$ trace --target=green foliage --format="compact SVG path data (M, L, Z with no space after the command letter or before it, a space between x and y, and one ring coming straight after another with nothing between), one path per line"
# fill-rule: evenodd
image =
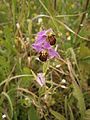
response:
M57 112L52 110L50 110L51 114L54 115L57 120L66 120L64 117L64 116Z
M9 113L9 118L12 119L13 115L13 106L10 98L7 93L3 92L2 91L2 95L5 96L8 101L10 108L8 109L9 111L8 115Z
M73 93L74 97L78 100L77 105L78 108L80 112L81 116L81 120L83 120L85 115L84 116L85 112L86 108L85 109L85 104L83 95L81 90L76 82L73 82L73 89L74 89Z
M88 109L85 111L85 115L84 120L89 120L90 118L90 109Z
M32 105L29 110L28 113L28 119L31 120L39 120L39 118L35 109L33 105Z
M90 4L89 0L82 1L84 0L0 0L0 120L2 120L3 115L5 115L5 119L10 120L90 120ZM56 43L55 48L60 55L60 59L55 59L55 58L45 61L47 62L42 62L37 59L38 55L32 48L32 44L35 40L36 34L43 29L49 29L51 27L55 34L56 39ZM45 85L41 87L37 80L37 73L43 73L45 78Z

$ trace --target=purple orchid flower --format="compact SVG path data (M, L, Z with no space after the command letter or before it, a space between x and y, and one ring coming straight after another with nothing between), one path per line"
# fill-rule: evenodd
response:
M46 41L49 46L49 42L47 41L47 37L51 35L52 33L53 35L53 33L52 29L47 29L49 30L44 30L40 32L38 32L36 38L35 43L31 46L33 47L37 46L38 48L38 44L40 46L42 44L44 44L44 41L46 45Z
M40 42L36 43L36 41L33 45L32 43L32 46L37 52L41 52L42 50L47 49L50 47L51 47L49 43L45 40L45 41L38 43ZM42 40L44 39L39 39Z
M33 44L33 48L39 53L43 51L47 51L48 55L48 58L60 57L59 56L58 52L57 52L51 47L49 43L45 41L43 44Z
M45 77L43 73L38 73L37 75L37 79L36 80L41 87L45 85Z
M44 30L38 33L37 34L36 40L34 44L32 44L33 49L37 50L35 51L39 53L40 53L40 57L39 57L41 61L42 58L42 61L46 61L48 59L55 57L59 57L59 56L58 52L55 51L50 44L47 39L49 35L50 36L53 32L52 29L47 29L49 30Z
M42 32L38 32L37 35L36 39L35 44L37 44L40 43L38 44L45 42L48 36L52 35L50 34L54 34L54 33L51 28L50 29L41 31Z

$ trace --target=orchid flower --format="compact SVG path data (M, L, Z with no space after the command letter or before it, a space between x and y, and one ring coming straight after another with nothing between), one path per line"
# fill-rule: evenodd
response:
M48 59L56 57L59 57L58 51L57 53L52 47L50 43L51 42L54 40L56 40L54 38L54 34L52 30L53 29L47 29L49 30L44 30L38 33L37 32L37 36L34 44L32 44L33 49L35 49L37 53L38 52L40 54L39 59L42 61L46 61ZM54 43L56 41L52 42Z

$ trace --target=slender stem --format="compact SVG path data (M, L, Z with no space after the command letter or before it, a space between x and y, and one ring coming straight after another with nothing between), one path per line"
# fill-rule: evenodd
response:
M59 31L56 23L52 15L47 8L43 3L41 0L39 0L39 1L43 7L49 15L57 31Z
M38 98L38 96L33 93L32 92L27 90L28 89L21 88L17 88L18 92L19 91L25 92L31 95L36 98Z
M61 74L68 75L68 74L63 71L61 71L58 69L50 65L50 68L54 69L56 71Z
M89 39L81 36L74 31L64 23L61 21L56 19L57 22L62 25L68 30L75 35L80 38L87 41L90 41Z
M6 90L7 85L8 87L9 79L14 71L16 66L16 63L15 63L10 73L6 82L4 86L4 93Z
M54 0L54 8L56 11L57 4L57 0Z
M90 41L88 38L86 38L78 34L69 27L64 23L63 22L57 19L54 20L57 21L60 24L65 27L66 29L78 37L84 40L86 40L86 41ZM32 18L33 22L35 19L38 19L39 17L46 17L46 18L49 18L52 19L51 16L48 15L38 15L38 16L36 16L36 17ZM56 17L60 17L60 16L56 16ZM82 13L83 14L83 13ZM61 15L62 16L62 15ZM64 16L63 16L64 17Z
M8 82L9 82L14 79L19 78L32 76L33 75L25 74L24 75L20 75L14 76L10 78L9 79L8 78L1 82L0 85L0 86L4 85L7 81L8 80Z
M86 13L87 12L83 12L78 14L73 14L63 15L59 15L55 16L56 18L67 17L71 17L80 16ZM41 14L40 15L36 15L38 16L32 18L32 22L33 21L39 18L43 17L50 18L50 16L49 15Z
M84 12L84 15L83 13L81 19L77 32L78 35L82 27L81 25L83 22L85 18L86 12ZM85 6L84 11L88 11L87 10L89 4L89 0L87 0ZM77 38L77 37L76 36L76 38Z

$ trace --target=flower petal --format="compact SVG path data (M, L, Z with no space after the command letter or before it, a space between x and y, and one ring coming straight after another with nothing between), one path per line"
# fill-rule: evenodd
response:
M41 50L47 49L51 47L49 43L47 41L43 41L45 42L37 43L32 44L33 49L34 49L38 52L43 51Z
M48 50L49 58L58 57L60 57L59 53L54 50L53 48L49 48Z
M45 49L49 49L51 46L46 40L43 44L43 48Z
M38 52L42 51L43 50L42 46L41 48L39 44L32 44L32 48L36 50Z
M44 30L42 31L37 33L36 39L35 43L40 43L45 41L46 39L46 30Z
M42 36L46 35L46 30L44 30L37 33L38 36Z
M46 41L46 36L37 36L35 42L37 44L39 44L45 41Z
M45 78L43 73L38 73L37 76L37 80L36 80L42 88L43 85L45 85Z

